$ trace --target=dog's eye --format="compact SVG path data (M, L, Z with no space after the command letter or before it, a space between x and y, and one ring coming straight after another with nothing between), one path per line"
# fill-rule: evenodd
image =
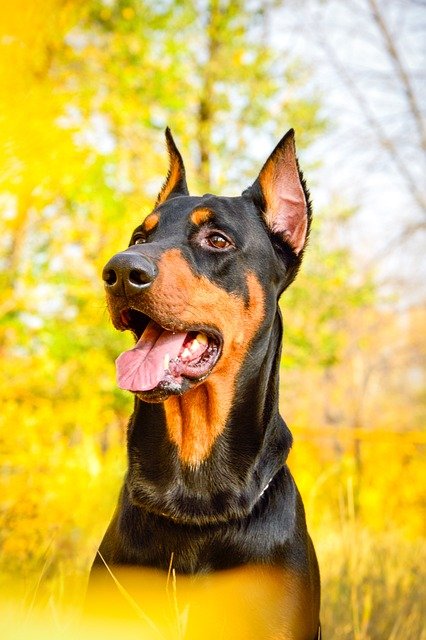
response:
M138 244L142 244L146 242L146 237L145 235L141 233L137 233L133 238L132 243L134 245Z
M204 239L207 245L213 247L216 249L225 249L231 246L232 243L223 235L216 232L211 234Z

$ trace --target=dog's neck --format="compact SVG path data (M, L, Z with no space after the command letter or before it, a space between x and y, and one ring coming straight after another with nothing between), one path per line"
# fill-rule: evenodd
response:
M291 436L278 411L278 378L282 327L278 313L266 339L260 339L251 347L252 362L263 362L255 370L248 362L244 368L244 376L239 376L234 389L224 386L224 380L212 378L180 397L173 397L163 403L149 404L136 399L134 413L130 422L128 440L129 466L127 485L130 500L145 509L168 515L172 518L199 522L200 520L215 521L226 518L228 513L245 515L250 512L271 479L284 464L291 442ZM222 395L233 392L231 413L224 416L222 408L226 403ZM263 349L263 359L254 358L254 351Z

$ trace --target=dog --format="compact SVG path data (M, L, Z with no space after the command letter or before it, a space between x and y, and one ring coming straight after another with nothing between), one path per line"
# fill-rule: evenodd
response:
M102 270L108 307L115 329L133 332L137 345L117 358L118 386L134 393L134 412L128 425L128 469L117 508L101 544L92 571L92 577L102 570L126 567L150 568L183 576L224 575L224 570L249 571L256 576L256 602L265 622L263 635L257 632L243 637L312 640L320 638L320 581L316 553L307 531L303 503L286 463L293 436L279 414L278 401L282 324L278 300L297 275L308 239L311 222L310 197L297 161L293 129L287 132L269 156L253 184L237 197L189 196L183 160L169 129L165 130L169 159L169 172L152 211L134 231L127 249L113 256ZM270 580L277 586L273 598L261 589Z

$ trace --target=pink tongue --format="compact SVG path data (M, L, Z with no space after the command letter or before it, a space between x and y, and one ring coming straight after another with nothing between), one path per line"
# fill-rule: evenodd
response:
M151 320L134 348L124 352L116 359L117 382L120 388L131 391L145 391L154 389L164 377L165 371L165 357L168 353L170 361L178 356L187 334L183 333L173 333L164 329Z

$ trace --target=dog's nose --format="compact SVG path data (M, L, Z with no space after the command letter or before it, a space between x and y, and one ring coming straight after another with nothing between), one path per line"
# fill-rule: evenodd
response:
M152 283L157 275L157 268L154 262L149 258L135 252L122 252L115 255L104 267L102 274L106 289L112 293L126 293L130 295L136 294L149 287Z

